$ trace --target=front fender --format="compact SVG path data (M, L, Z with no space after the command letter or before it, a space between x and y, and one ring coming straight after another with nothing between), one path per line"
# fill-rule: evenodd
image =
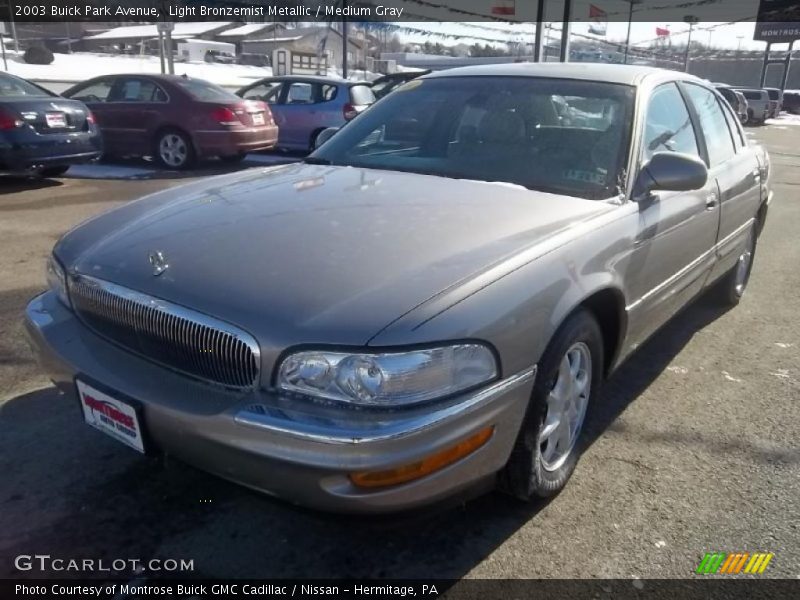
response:
M617 268L631 246L633 238L622 234L621 224L618 220L616 225L598 228L582 234L491 281L471 281L446 295L448 302L439 297L423 304L393 323L370 340L370 345L383 346L438 342L450 339L481 339L493 345L500 357L502 376L509 376L537 363L556 330L571 312L598 292L611 290L621 303L617 343L624 337L624 307L627 302L622 276ZM615 223L612 216L606 224Z

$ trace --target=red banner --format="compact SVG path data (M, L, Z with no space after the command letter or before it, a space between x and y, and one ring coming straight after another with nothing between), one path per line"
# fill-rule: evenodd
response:
M491 14L496 15L515 15L515 0L493 0L491 10Z

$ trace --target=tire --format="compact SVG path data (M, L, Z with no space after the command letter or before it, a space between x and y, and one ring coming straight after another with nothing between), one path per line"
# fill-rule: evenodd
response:
M49 178L58 177L65 174L71 166L68 165L64 166L51 167L45 168L40 171L40 175L45 178Z
M757 239L758 223L756 222L751 227L746 244L741 253L737 262L715 285L714 293L720 305L732 307L738 305L748 285L757 247Z
M221 156L220 159L222 162L230 164L235 164L243 161L246 157L248 153L239 153L233 155Z
M318 129L312 133L310 137L309 142L308 152L314 152L317 140L317 139L321 133L324 129Z
M587 309L578 309L562 324L553 337L539 362L537 374L526 416L508 462L499 475L499 488L525 502L553 496L563 489L573 472L583 446L583 426L593 398L597 397L602 377L604 361L602 334L594 316ZM554 420L557 397L573 399L565 404L572 414L571 425L567 430L568 439L562 439L558 432L564 429L556 425ZM583 398L565 381L578 382L583 371ZM576 368L578 378L571 379Z
M195 161L195 153L192 145L191 140L187 134L177 129L164 129L155 135L153 154L157 162L163 167L169 169L181 170L186 169L193 165Z

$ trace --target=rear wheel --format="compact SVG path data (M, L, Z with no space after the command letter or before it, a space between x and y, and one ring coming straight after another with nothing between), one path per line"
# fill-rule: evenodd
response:
M752 269L757 243L757 223L754 223L749 232L747 240L736 263L720 280L716 285L716 295L721 304L733 307L739 303L747 287Z
M501 489L524 501L553 496L563 489L575 468L582 446L583 424L592 399L599 389L603 367L603 352L602 335L596 320L588 310L581 309L571 315L555 334L541 360L527 413L510 458L499 479Z
M312 133L309 140L309 144L308 151L313 152L316 148L317 139L323 130L324 129L318 129Z
M163 130L157 134L155 142L154 155L156 159L162 166L172 169L186 169L194 163L195 156L191 141L185 133L176 129Z
M40 173L41 176L47 178L58 177L64 174L69 170L70 166L66 165L67 166L48 167L41 170Z

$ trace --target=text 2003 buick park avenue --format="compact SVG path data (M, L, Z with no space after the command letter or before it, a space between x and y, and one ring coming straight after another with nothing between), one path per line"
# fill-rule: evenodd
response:
M303 163L227 175L152 195L90 220L65 235L55 246L48 268L50 289L27 307L27 329L53 382L67 394L79 396L85 421L140 451L161 450L230 480L300 503L335 511L377 512L409 508L494 482L522 500L551 495L562 489L577 463L584 417L598 398L600 381L679 309L713 284L721 301L736 304L745 289L769 202L767 154L746 140L736 116L715 90L696 78L675 72L627 66L519 64L448 70L415 80L393 92L327 140Z

